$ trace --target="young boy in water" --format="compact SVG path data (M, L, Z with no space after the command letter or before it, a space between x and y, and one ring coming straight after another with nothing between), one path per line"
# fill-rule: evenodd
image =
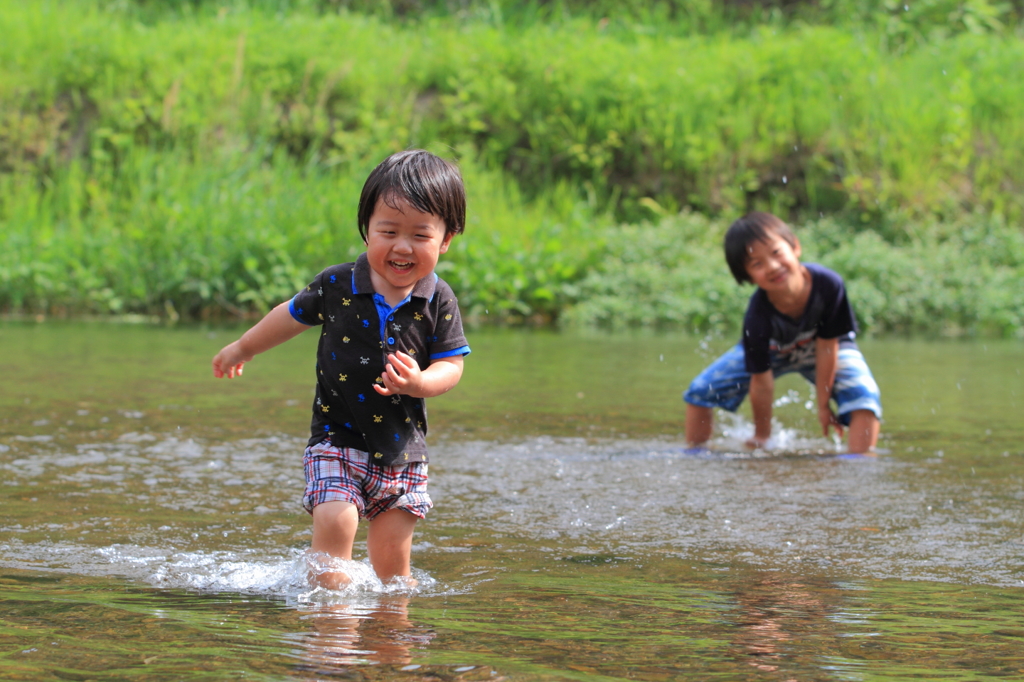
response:
M368 520L367 550L374 570L382 581L400 580L411 586L410 557L414 525L433 506L427 491L428 454L425 439L428 424L423 399L445 393L461 380L464 356L470 352L463 331L457 301L449 286L434 273L439 258L465 226L465 191L458 167L428 152L417 150L394 154L383 161L368 177L359 200L358 227L367 249L355 262L329 266L291 300L277 306L238 340L224 347L211 361L215 378L241 376L244 363L314 326L323 326L317 353L317 381L310 437L304 458L306 485L303 504L314 520L311 552L349 561L360 516ZM316 577L320 585L333 590L350 582L345 572L327 570Z
M695 379L683 396L687 404L685 430L688 443L697 447L711 438L714 407L735 411L749 391L755 429L754 437L747 442L748 447L767 447L770 438L775 376L797 371L815 386L818 420L826 437L833 426L841 437L844 425L849 431L848 452L861 454L874 452L882 412L878 387L855 341L856 323L841 276L820 265L800 263L801 245L787 224L772 214L754 212L733 223L725 236L725 256L730 269L737 283L751 282L756 286L745 315L741 342L717 359ZM835 399L839 411L833 412L830 401Z

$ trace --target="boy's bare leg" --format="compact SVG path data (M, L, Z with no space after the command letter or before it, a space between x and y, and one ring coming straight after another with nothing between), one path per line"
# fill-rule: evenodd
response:
M864 454L871 453L875 450L880 428L879 420L871 410L856 410L851 413L851 420L848 429L848 449L849 453Z
M386 582L396 577L404 578L406 583L411 587L417 584L411 577L411 549L413 533L418 517L397 507L380 514L370 521L367 539L367 547L371 563L381 581Z
M342 501L330 501L317 505L313 510L313 537L311 547L312 552L324 553L336 558L351 560L352 547L358 526L358 510L354 504ZM349 583L351 578L343 572L324 572L314 577L318 585L328 589L337 589Z
M685 438L689 445L694 446L702 445L710 439L713 431L713 408L698 406L686 403Z

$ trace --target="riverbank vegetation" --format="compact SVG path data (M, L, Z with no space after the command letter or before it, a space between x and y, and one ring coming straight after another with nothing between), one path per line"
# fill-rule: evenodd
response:
M1020 6L982 1L922 0L912 6L869 0L799 3L628 2L624 3L394 2L388 5L327 0L226 2L56 1L28 3L0 0L0 311L31 314L140 313L178 319L256 314L289 295L326 264L350 258L360 247L353 220L359 187L373 165L390 152L416 145L460 160L470 194L470 224L441 266L472 318L482 321L560 320L579 324L672 325L698 330L735 328L749 292L732 284L720 254L721 233L732 218L749 209L771 210L794 222L810 256L847 276L861 320L868 329L1019 334L1024 330L1024 77Z

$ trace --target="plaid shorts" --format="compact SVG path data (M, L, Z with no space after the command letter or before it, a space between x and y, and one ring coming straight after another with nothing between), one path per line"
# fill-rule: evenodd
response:
M355 505L361 517L371 520L389 509L400 508L422 519L433 505L427 490L428 463L416 462L400 466L384 467L370 464L368 453L354 449L334 447L328 440L306 448L304 459L306 486L302 504L310 514L316 505L330 501L345 501Z

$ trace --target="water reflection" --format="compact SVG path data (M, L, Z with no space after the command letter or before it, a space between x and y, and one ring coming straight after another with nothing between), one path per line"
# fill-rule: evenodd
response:
M296 670L316 674L325 674L347 666L369 664L401 666L412 663L414 650L425 650L436 634L428 628L415 626L408 618L409 598L404 596L388 596L371 603L332 603L303 606L299 608L302 622L310 628L307 632L287 637L296 646L303 663Z
M735 596L738 612L735 622L737 633L734 643L738 660L746 660L748 666L762 672L781 672L784 679L789 679L788 675L797 675L816 663L809 654L814 650L806 644L823 639L833 640L841 634L833 616L839 610L835 604L828 603L825 598L833 593L779 575L761 574L761 576L745 584ZM800 651L794 651L797 642L801 644Z

